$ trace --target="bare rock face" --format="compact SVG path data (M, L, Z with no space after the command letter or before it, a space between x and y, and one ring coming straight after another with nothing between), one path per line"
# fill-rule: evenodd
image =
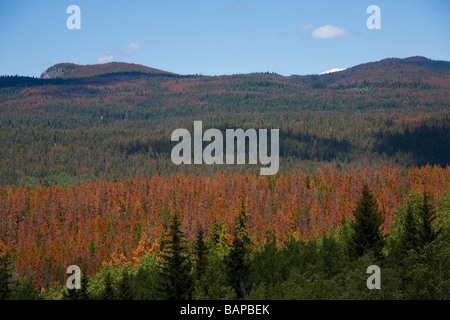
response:
M63 78L66 76L65 75L69 74L74 70L76 66L75 64L65 63L60 63L62 64L57 64L53 66L48 68L45 72L41 74L41 78L44 79L48 79Z

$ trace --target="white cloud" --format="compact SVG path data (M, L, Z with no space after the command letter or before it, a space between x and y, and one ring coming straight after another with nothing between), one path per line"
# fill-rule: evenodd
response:
M144 47L144 43L130 43L129 45L124 48L120 51L121 55L126 56L130 56L132 55L143 48Z
M332 69L331 69L327 71L325 71L319 74L320 75L328 74L331 73L338 72L346 70L346 68L334 68Z
M111 55L106 55L101 57L97 60L97 64L101 64L108 63L113 61L113 56Z
M313 25L311 24L307 24L305 25L299 25L299 28L303 30L305 30L312 29L313 27Z
M316 29L312 31L311 38L314 39L329 39L337 37L340 37L348 35L347 31L344 29L331 25L326 25L324 26Z

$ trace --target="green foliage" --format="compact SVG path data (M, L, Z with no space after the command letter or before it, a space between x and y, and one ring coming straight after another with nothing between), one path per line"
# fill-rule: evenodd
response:
M117 283L119 282L120 276L119 269L104 264L96 274L89 278L89 284L87 287L87 294L90 299L95 300L111 300L117 297L116 292Z
M440 234L444 237L450 235L450 195L446 194L448 195L443 196L439 199L439 203L438 207L436 211L436 221L438 226L440 226L440 230L441 230Z
M349 260L346 249L345 243L339 242L337 238L334 234L334 232L330 232L322 237L318 252L320 260L319 265L320 266L319 270L322 271L326 279L331 279L339 274L344 270L348 268Z
M350 244L352 254L357 257L360 257L369 252L373 252L376 258L380 260L382 257L382 251L384 244L384 236L381 230L383 219L382 215L378 208L378 204L376 199L367 185L364 185L361 195L356 204L355 210L353 212L354 219L352 224L353 234L352 240Z
M242 299L246 297L250 291L250 287L251 283L249 282L250 266L250 262L253 244L249 235L248 224L248 215L245 198L241 196L239 211L235 218L234 231L233 240L229 255L226 258L226 264L229 282L235 291L237 298Z
M162 282L161 276L159 271L159 267L158 263L157 256L150 253L148 253L140 258L140 263L133 268L132 273L132 287L133 297L137 300L155 300L164 298L160 294L158 284Z
M390 226L389 234L386 240L386 245L384 249L384 253L386 256L390 255L399 254L400 245L402 244L402 237L406 237L405 232L406 226L406 222L408 213L411 214L414 221L418 221L420 212L420 205L422 201L420 194L411 191L406 200L404 205L399 206L396 210L396 215ZM417 228L417 223L410 221L410 226L413 230ZM393 253L394 250L398 251L395 253ZM416 235L412 237L417 237L417 233Z
M34 188L38 185L39 181L39 179L34 177L26 176L24 176L20 178L17 183L18 187L21 187L27 185L33 188Z
M195 263L195 269L196 279L200 278L202 273L203 274L206 270L207 266L207 253L208 249L204 240L204 231L202 227L200 226L197 233L197 237L195 243L195 254L196 258Z
M85 274L81 274L81 287L78 294L78 300L90 300L89 291L88 292L89 286L89 279L87 275Z
M9 281L10 277L9 262L9 256L10 255L6 254L2 257L0 257L0 300L6 300L10 297L11 291L9 287L10 286Z
M80 276L81 284L80 282L81 287L80 289L72 288L74 289L69 289L65 286L63 287L62 298L64 300L89 300L90 298L88 291L89 283L88 275L82 274Z
M266 234L267 238L266 242L259 250L255 252L252 260L251 269L250 280L254 287L258 288L260 292L264 292L263 289L285 279L287 271L282 259L283 257L281 249L277 247L275 234L273 230L268 230Z
M404 229L401 240L402 248L403 246L405 253L411 250L416 249L420 247L420 237L418 228L412 210L411 206L408 206L406 215L404 223Z
M193 294L193 299L204 300L223 300L236 299L236 294L233 288L229 285L226 267L224 260L228 256L230 249L226 247L222 247L218 249L209 250L207 256L207 267L205 271L197 282Z
M116 297L116 291L114 287L112 278L111 273L112 272L106 272L106 275L104 281L104 287L102 296L102 300L114 300Z
M393 223L386 247L388 255L386 261L387 285L389 289L390 298L405 299L448 299L449 295L448 284L449 275L447 271L450 264L449 249L450 240L448 231L445 227L445 216L449 214L447 200L448 196L443 197L436 211L425 193L422 198L418 193L410 193L405 205L399 208L397 218Z
M122 276L121 280L119 284L119 299L122 300L131 300L133 299L133 295L131 282L130 278L129 271L125 269L123 269Z
M424 246L429 243L435 240L438 232L433 225L436 218L435 209L430 201L428 194L424 192L423 197L422 203L420 207L420 222L418 228L419 241L421 246Z
M436 240L425 245L421 251L410 251L405 263L408 267L405 271L405 278L408 280L405 285L403 298L407 299L422 300L426 299L439 300L446 300L450 299L450 242L446 241L437 242Z
M229 239L230 235L228 233L225 225L219 221L214 216L213 221L213 222L210 229L209 236L207 243L210 248L219 249L222 247L226 247L228 244Z
M187 249L185 245L184 235L181 229L181 223L178 211L176 211L171 217L170 225L168 234L169 238L166 243L164 252L161 257L160 269L162 282L161 285L161 295L165 297L165 299L172 300L188 299L191 297L192 291L191 262L188 255Z
M41 300L42 298L39 291L36 288L33 282L33 277L29 271L25 276L20 278L16 280L13 280L14 284L10 297L11 300Z

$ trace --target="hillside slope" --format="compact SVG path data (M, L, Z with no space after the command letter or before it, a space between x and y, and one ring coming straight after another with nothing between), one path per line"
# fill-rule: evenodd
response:
M110 62L110 63L90 65L79 65L71 63L61 63L50 67L45 72L41 74L41 79L53 79L58 78L67 79L91 77L107 74L124 73L128 73L135 72L149 74L174 74L169 72L164 71L137 64L118 62Z
M213 127L222 130L229 128L276 128L280 130L280 171L312 170L329 165L345 170L379 164L404 168L413 165L439 164L445 166L450 163L448 148L450 144L450 71L448 62L428 60L419 56L406 59L388 59L356 66L341 72L324 75L293 76L287 77L272 73L258 73L223 76L195 76L154 73L153 69L140 66L133 72L129 65L114 64L91 67L76 67L72 65L50 68L49 76L63 78L43 79L24 77L0 77L0 141L5 142L0 145L0 182L20 185L25 177L31 177L45 185L59 181L77 181L80 177L92 175L118 179L139 174L146 176L183 172L202 174L226 170L253 173L260 169L256 166L176 166L171 162L170 153L175 143L171 142L171 133L178 128L186 128L191 132L194 120L203 120L203 130Z

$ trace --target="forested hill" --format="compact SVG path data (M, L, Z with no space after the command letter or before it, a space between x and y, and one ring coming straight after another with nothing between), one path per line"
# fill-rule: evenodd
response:
M92 65L80 65L69 63L63 63L57 64L47 69L41 76L42 79L49 79L60 78L64 79L79 78L92 77L106 74L125 73L134 72L148 74L157 74L174 75L172 73L152 68L137 64L114 62Z
M64 63L51 67L39 78L12 76L0 77L0 136L2 143L0 147L0 180L5 184L20 184L24 177L32 178L48 184L58 182L61 175L76 180L85 175L120 178L137 175L149 176L182 170L195 173L200 168L192 166L176 167L170 160L170 151L174 144L170 140L171 132L178 127L192 130L193 120L203 120L203 128L280 128L280 170L312 170L328 164L342 169L379 164L406 167L413 165L438 164L445 167L449 162L450 62L430 60L422 57L412 57L405 59L391 58L359 65L343 71L323 75L283 76L270 72L221 76L181 75L138 65L119 63L85 66ZM257 167L209 166L206 170L243 170L257 173Z
M351 86L361 82L370 83L376 85L398 84L404 85L414 83L425 83L431 85L441 86L448 89L450 86L450 62L446 61L435 61L419 56L402 59L394 58L390 58L375 62L367 63L355 66L344 71L321 76L324 78L329 78L329 81L335 85L342 85L347 84Z

